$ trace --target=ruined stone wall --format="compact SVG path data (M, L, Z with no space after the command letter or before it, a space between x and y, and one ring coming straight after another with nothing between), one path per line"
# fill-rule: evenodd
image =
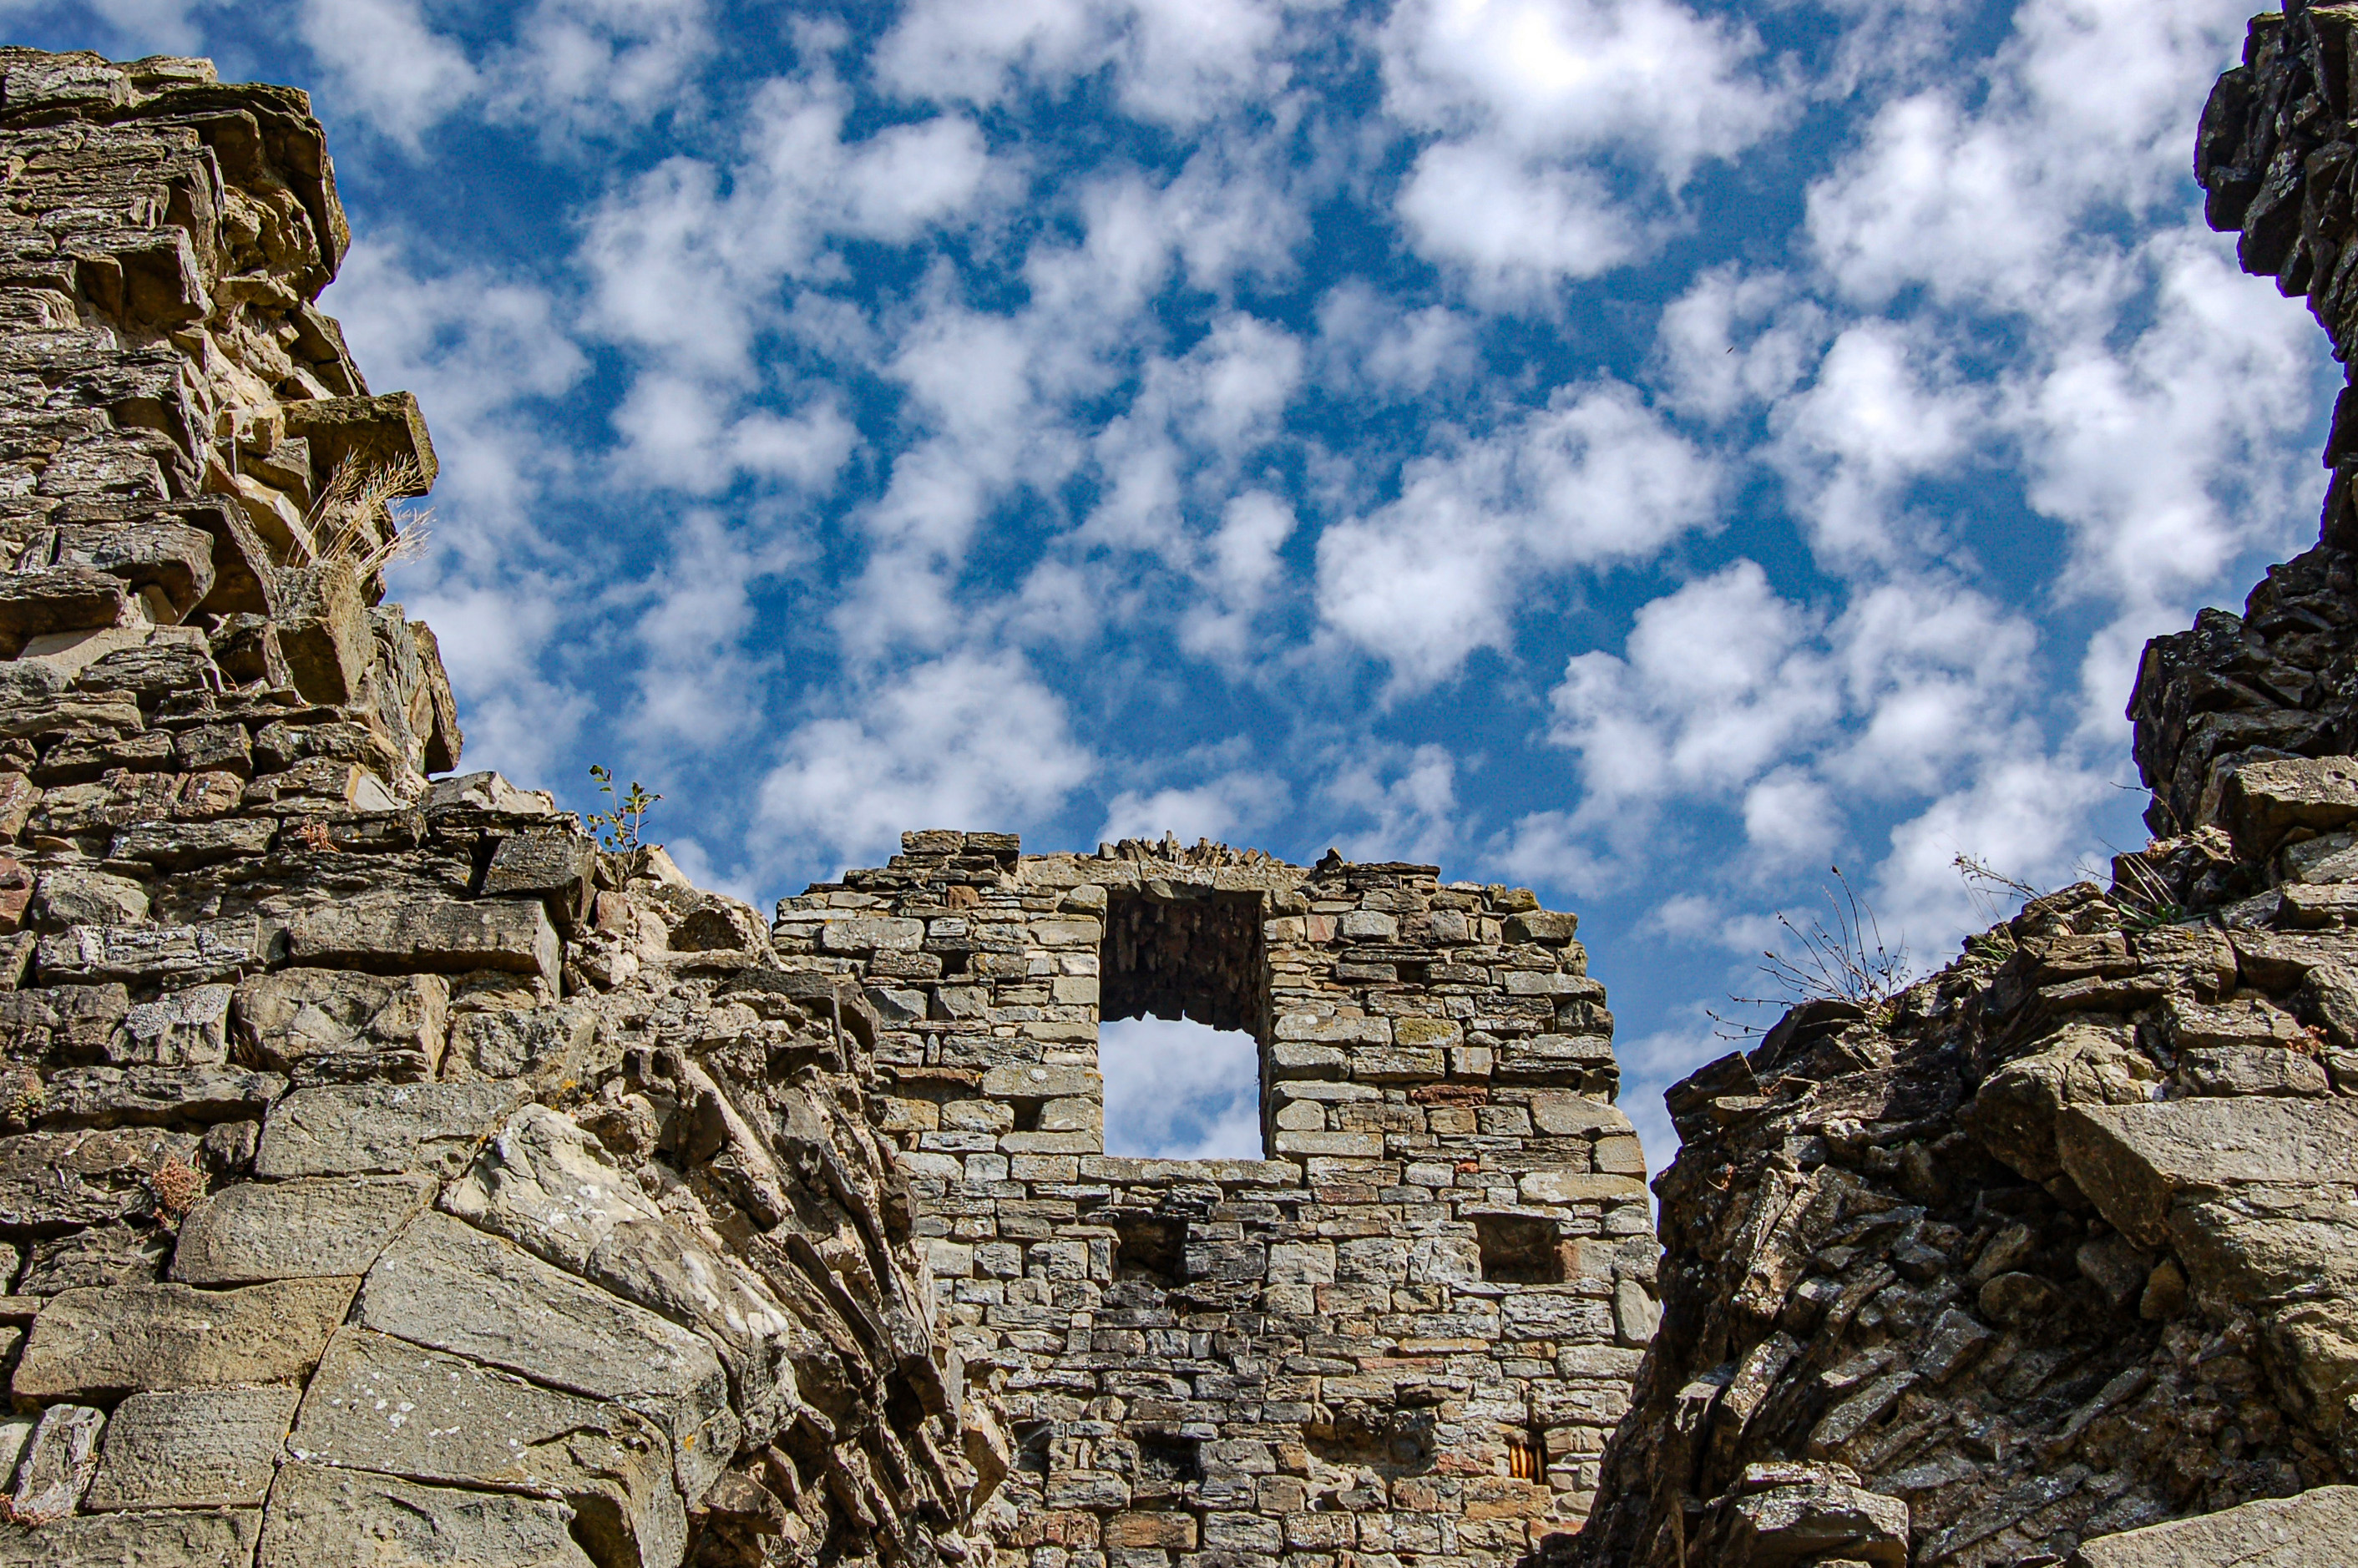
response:
M1793 1011L1751 1050L1714 1061L1668 1093L1684 1145L1660 1181L1664 1318L1606 1464L1599 1507L1572 1557L1602 1567L1853 1562L2111 1567L2351 1562L2358 1465L2358 392L2344 392L2325 456L2332 473L2319 546L2268 573L2240 615L2205 610L2192 630L2149 643L2129 707L2154 842L2115 860L2110 887L2085 883L2035 899L1942 971L1892 998L1820 1001ZM2214 226L2239 231L2243 265L2305 295L2345 362L2358 343L2358 137L2350 76L2358 8L2292 5L2253 21L2244 65L2223 77L2203 117L2197 164Z
M462 743L431 633L382 600L391 518L356 477L415 492L432 481L433 455L413 399L372 395L316 299L347 240L329 159L301 92L216 84L210 64L0 51L0 1356L13 1407L0 1421L0 1564L541 1565L987 1561L991 1547L961 1532L1007 1449L985 1407L966 1403L891 1145L872 1131L878 1020L856 989L781 959L751 908L691 888L659 852L602 853L549 798L484 773L449 778Z
M1018 1452L988 1523L1035 1568L1508 1563L1580 1521L1596 1495L1598 1455L1653 1324L1653 1246L1638 1139L1616 1108L1610 1018L1567 915L1541 910L1529 891L1441 881L1433 866L1325 862L1308 869L1221 847L1126 844L1087 855L1025 856L1007 835L917 832L891 864L782 902L772 937L781 960L858 979L879 1014L879 1089L966 1378L1001 1401ZM1189 1162L1107 1156L1097 1050L1099 1018L1148 1014L1249 1030L1259 1043L1266 1159Z

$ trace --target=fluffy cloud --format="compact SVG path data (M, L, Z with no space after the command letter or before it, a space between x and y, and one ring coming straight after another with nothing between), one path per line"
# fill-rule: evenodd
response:
M1111 71L1117 99L1129 114L1157 123L1185 127L1242 103L1264 99L1284 86L1288 64L1273 49L1282 37L1288 5L1270 0L1004 0L982 6L956 0L913 0L873 56L880 80L894 91L912 96L996 104L1028 85L1055 92L1101 70Z
M460 43L431 28L417 0L303 0L297 12L299 35L329 77L337 100L387 135L416 151L422 132L471 101L481 88L481 75Z
M924 826L1020 827L1058 810L1068 794L1095 772L1095 760L1071 738L1065 703L1014 656L955 654L908 668L872 689L843 694L856 704L849 714L808 719L791 731L759 791L762 823L801 861L835 856L839 863L890 851L902 830Z
M1260 1117L1258 1047L1251 1034L1153 1018L1106 1022L1099 1031L1099 1061L1104 1076L1106 1149L1109 1153L1135 1157L1178 1159L1259 1159L1263 1152Z
M1627 385L1609 382L1558 391L1547 404L1485 437L1471 438L1405 465L1397 499L1364 517L1330 524L1318 541L1316 589L1320 614L1335 633L1390 665L1397 689L1419 689L1453 676L1475 649L1509 647L1520 601L1544 581L1583 568L1648 558L1680 535L1707 524L1721 481L1713 461L1650 410Z
M1744 28L1705 19L1671 0L1404 0L1379 31L1387 111L1416 133L1439 137L1422 149L1400 191L1396 209L1422 255L1463 267L1483 295L1513 298L1563 278L1591 277L1644 253L1660 218L1617 189L1612 166L1674 192L1700 161L1737 153L1766 133L1783 114L1782 95L1749 72L1758 44Z

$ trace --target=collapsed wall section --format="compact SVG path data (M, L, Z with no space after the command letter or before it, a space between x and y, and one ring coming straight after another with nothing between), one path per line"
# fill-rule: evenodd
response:
M658 851L603 852L549 798L484 773L448 779L462 743L432 633L384 600L381 568L397 538L383 496L424 490L435 463L414 399L371 393L316 300L347 243L330 163L301 92L218 84L208 62L0 51L0 1356L12 1409L0 1422L0 1564L598 1564L987 1562L990 1545L961 1532L1005 1453L986 1409L966 1403L891 1147L871 1130L878 1021L857 989L783 965L752 909L692 888Z
M1541 910L1527 890L1441 881L1435 867L1325 861L1308 869L1226 847L1125 844L1088 855L1025 856L1011 835L920 831L890 863L782 902L771 938L786 964L813 964L860 982L881 1020L875 1055L883 1106L966 1378L1001 1400L1018 1451L988 1523L1037 1567L1264 1563L1325 1568L1351 1557L1502 1564L1577 1524L1595 1498L1597 1455L1653 1325L1653 1257L1642 1153L1615 1094L1610 1018L1567 915ZM1249 1030L1260 1044L1265 1159L1189 1162L1107 1157L1096 1037L1100 1019L1148 1014Z

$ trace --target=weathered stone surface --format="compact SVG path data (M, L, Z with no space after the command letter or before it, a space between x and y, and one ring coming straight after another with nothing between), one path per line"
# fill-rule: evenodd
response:
M237 1184L198 1203L182 1222L169 1272L173 1280L198 1285L234 1284L277 1279L363 1275L399 1229L432 1199L436 1182L426 1174L302 1179Z
M283 1466L272 1489L255 1568L316 1568L324 1563L451 1564L472 1568L596 1568L569 1532L573 1510L560 1500L420 1485L383 1476L297 1463Z
M2075 1568L2302 1568L2350 1561L2358 1544L2358 1487L2336 1486L2313 1488L2296 1497L2255 1501L2204 1517L2175 1520L2084 1542L2071 1560Z
M446 1041L449 1000L448 983L438 975L384 977L331 969L294 968L250 977L236 988L235 1011L237 1035L260 1065L278 1071L319 1070L345 1064L351 1076L406 1082L430 1079L438 1070Z
M75 1518L37 1527L0 1524L0 1568L251 1568L261 1528L260 1509L174 1511L103 1514Z
M265 1125L255 1164L256 1173L267 1179L420 1172L454 1175L525 1095L520 1086L489 1082L370 1085L297 1089L273 1107Z
M666 1224L657 1206L572 1119L535 1104L525 1108L486 1145L474 1165L442 1198L447 1210L681 1325L706 1332L727 1355L741 1415L756 1429L768 1433L791 1414L796 1397L789 1358L801 1333L786 1310L751 1271L676 1225Z
M26 1447L9 1504L13 1519L36 1523L66 1518L76 1510L98 1466L100 1436L107 1422L106 1413L92 1407L60 1403L43 1410Z
M191 985L233 978L259 961L257 922L250 918L172 926L78 925L40 941L36 958L45 983L142 979Z
M140 1213L152 1206L156 1176L168 1166L192 1167L200 1142L194 1134L157 1129L125 1128L29 1133L0 1140L0 1225L17 1227L47 1224L94 1225Z
M103 1453L86 1505L94 1510L256 1506L263 1502L300 1396L291 1388L252 1388L133 1394L117 1405L107 1422Z
M568 1391L622 1401L659 1422L672 1440L680 1489L690 1500L700 1497L737 1445L738 1434L720 1366L706 1343L682 1328L456 1219L430 1213L414 1223L370 1272L355 1310L355 1323L423 1346L460 1355Z
M2159 1245L2168 1238L2169 1211L2176 1196L2191 1189L2227 1188L2257 1184L2358 1183L2358 1107L2266 1098L2204 1099L2132 1106L2072 1108L2058 1120L2058 1143L2064 1169L2116 1227L2146 1245Z
M149 1124L183 1121L214 1122L258 1116L287 1089L286 1078L227 1065L150 1065L124 1067L103 1066L62 1071L48 1080L44 1119Z
M546 1079L577 1074L589 1056L598 1026L595 1011L582 1006L562 1004L549 1009L466 1012L452 1020L449 1032L451 1054L467 1071L482 1077Z
M108 1051L109 1060L121 1065L146 1065L178 1066L219 1065L226 1060L228 1049L228 1017L233 988L225 985L197 985L166 994L156 1000L136 1004L125 1015Z
M338 1332L309 1386L288 1450L297 1460L380 1472L418 1481L492 1487L565 1498L579 1515L575 1527L601 1563L642 1568L674 1568L684 1551L687 1522L672 1476L669 1441L658 1427L626 1408L564 1394L369 1330L348 1327Z
M81 1399L154 1390L207 1389L301 1379L314 1367L332 1328L343 1318L358 1281L349 1279L309 1279L259 1284L231 1291L200 1291L177 1283L70 1291L51 1300L36 1319L10 1385L19 1400Z
M299 965L405 972L491 969L536 972L552 984L558 983L562 945L541 903L501 899L473 902L384 898L327 906L304 913L289 921L287 932L290 957Z

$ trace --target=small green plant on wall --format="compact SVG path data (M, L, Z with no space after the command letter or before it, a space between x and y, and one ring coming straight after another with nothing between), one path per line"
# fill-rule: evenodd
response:
M645 791L640 782L633 781L625 791L618 792L611 771L594 763L589 770L612 805L609 812L590 814L588 821L609 851L627 852L643 847L642 827L644 816L663 795Z

